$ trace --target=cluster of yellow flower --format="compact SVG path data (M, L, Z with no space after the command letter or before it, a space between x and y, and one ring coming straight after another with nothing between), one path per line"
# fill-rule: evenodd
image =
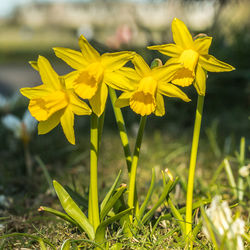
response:
M190 101L186 94L174 85L185 87L193 83L199 95L205 95L207 71L217 72L234 70L234 68L230 65L220 61L207 53L211 44L212 38L207 36L197 36L194 41L192 36L183 22L175 18L172 23L172 28L174 44L168 44L148 47L148 49L157 50L163 54L172 57L164 65L151 69L140 55L133 52L126 51L113 53L105 53L101 55L93 48L83 36L80 37L79 42L81 52L65 48L54 48L55 54L75 70L64 76L60 76L55 72L46 58L39 56L37 62L31 62L32 67L39 71L43 84L39 86L30 88L23 88L20 90L23 95L30 99L29 106L30 113L39 121L38 130L38 134L44 134L49 132L60 123L67 138L70 143L75 144L74 125L74 114L79 115L90 115L93 110L98 117L104 112L108 91L108 86L123 92L117 100L116 105L118 107L130 106L133 111L142 116L153 113L158 116L163 116L165 112L163 96L174 97L180 98L186 102ZM132 61L134 68L123 67L128 61ZM91 109L86 103L82 100L89 100Z

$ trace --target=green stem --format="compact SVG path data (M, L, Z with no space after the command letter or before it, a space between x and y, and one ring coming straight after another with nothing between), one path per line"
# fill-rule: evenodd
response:
M126 159L127 167L129 175L130 175L131 170L131 166L132 160L130 148L127 134L125 124L122 113L120 109L120 108L115 107L115 103L117 99L116 93L115 90L110 87L109 88L109 93L115 116L116 120L120 135L121 140L123 147L124 152Z
M198 95L198 98L196 111L196 115L194 128L192 146L190 160L189 172L188 181L187 191L186 208L186 234L188 242L191 237L192 227L192 209L193 195L194 179L196 163L197 155L199 140L200 131L202 118L204 100L204 96ZM191 250L192 248L192 242L191 244Z
M128 205L130 208L134 207L135 193L135 189L136 173L138 162L141 145L143 136L144 128L145 128L146 120L147 116L142 116L140 122L139 130L137 135L135 147L132 161L130 177L129 189L128 198ZM132 222L132 216L131 214L130 219Z
M92 223L93 226L95 231L100 223L99 214L98 193L98 176L97 172L98 154L99 143L98 138L99 134L98 133L98 117L93 113L91 116L91 125L90 140L91 144L90 155L90 181L89 202L89 219L91 219Z
M102 135L104 122L105 116L105 109L104 111L98 120L98 154L99 152L101 141Z

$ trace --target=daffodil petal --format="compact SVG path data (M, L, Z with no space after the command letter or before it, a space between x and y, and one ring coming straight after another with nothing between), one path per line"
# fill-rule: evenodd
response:
M108 93L108 89L105 83L101 83L101 86L100 86L95 94L89 101L93 111L99 118L103 112L105 108Z
M82 52L82 57L83 55L84 59L90 63L92 63L100 60L100 55L97 51L97 50L92 47L87 40L82 34L79 39L79 45Z
M199 64L206 70L212 72L226 72L231 71L235 69L234 67L230 65L215 58L215 57L211 55L208 55L204 56L200 56L199 59Z
M136 71L132 68L126 67L121 67L123 68L118 69L120 70L114 71L120 74L122 76L128 78L131 82L131 83L136 85L141 79L141 78Z
M41 134L45 134L49 132L53 129L58 125L60 121L60 117L61 117L64 111L65 110L61 110L55 113L50 117L49 116L48 120L39 122L38 127L38 132L39 136Z
M74 69L80 69L88 65L89 62L85 60L81 52L67 48L57 47L53 48L53 49L57 57L61 59L67 63L68 65Z
M191 35L185 24L180 20L176 18L175 17L172 23L172 27L173 39L176 44L184 49L192 48L193 46L193 40Z
M153 50L157 50L161 53L168 56L172 57L176 57L180 56L181 52L182 54L183 49L179 46L175 44L166 44L162 45L152 46L147 47L148 49Z
M128 106L129 106L129 102L131 95L132 97L133 92L126 92L122 93L116 101L115 104L116 107L121 108Z
M176 97L181 99L186 102L187 102L191 101L186 94L177 87L175 85L168 83L162 83L158 85L158 91L162 94L169 97Z
M206 90L206 82L207 74L206 70L204 70L198 63L196 71L196 77L194 82L194 86L196 89L198 94L204 96L205 96Z
M38 71L39 71L38 65L37 61L29 61L29 63L32 67L34 69Z
M65 84L65 87L68 89L73 88L74 84L74 81L78 78L79 74L79 71L75 70L77 71L73 71L63 76Z
M67 108L66 108L63 114L60 119L61 125L63 129L63 131L67 139L71 144L75 144L74 124L74 115L71 109L69 107Z
M177 58L172 58L168 59L164 65L164 66L172 64L180 63L179 57Z
M165 108L163 96L159 93L157 93L156 96L156 104L155 115L158 116L163 116L165 113Z
M101 57L101 62L106 72L111 72L119 69L124 65L130 60L132 59L135 53L133 52L125 51L121 51L123 52L107 53L103 54Z
M136 54L132 60L133 65L134 64L136 72L142 77L149 75L151 73L151 69L150 68L143 58L140 55Z
M21 88L20 91L22 95L30 99L34 98L38 98L48 95L50 92L51 94L51 89L49 89L43 84L44 85L40 85L35 87L31 87Z
M37 63L39 70L40 75L43 83L49 88L54 89L52 90L57 90L61 89L61 85L58 74L56 73L52 67L49 62L45 57L41 56L39 56Z
M179 63L173 63L175 64L171 64L160 67L157 67L152 70L152 73L155 79L157 79L159 81L166 82L170 82L174 75L177 71L178 70L182 67Z
M194 45L195 51L196 51L201 55L207 55L209 51L209 47L210 47L212 41L212 37L211 37L205 36L207 37L198 38L194 41Z
M79 115L90 115L92 112L89 106L83 101L81 101L73 92L69 95L70 101L71 110L72 110L74 114Z
M132 80L127 77L123 74L121 74L119 70L117 71L112 72L108 73L105 73L104 78L104 82L111 87L118 90L125 91L132 91L135 89L136 83Z

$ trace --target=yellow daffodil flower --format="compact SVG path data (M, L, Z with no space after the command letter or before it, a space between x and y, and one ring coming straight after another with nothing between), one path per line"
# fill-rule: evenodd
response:
M37 63L32 62L32 66L39 71L43 84L35 87L31 87L23 88L20 91L23 95L30 99L29 106L29 110L32 116L39 121L38 128L38 134L46 134L54 128L60 123L63 129L65 135L68 140L71 144L75 144L74 125L74 114L79 115L91 115L91 110L87 104L79 99L75 94L73 89L67 89L63 78L58 76L58 74L54 71L49 62L45 57L39 56Z
M228 64L223 62L208 54L209 48L212 41L212 37L205 36L201 37L198 36L196 40L193 39L189 31L184 23L180 19L175 18L172 23L172 27L173 39L176 44L169 44L153 46L149 46L148 49L153 50L157 50L161 53L171 57L173 57L166 62L166 64L178 63L183 66L177 71L172 80L174 84L185 87L191 85L193 82L198 94L204 96L206 91L206 83L207 71L214 72L220 72L231 71L235 69L235 68Z
M110 84L107 80L108 75L112 72L119 69L133 57L134 52L127 52L105 53L101 55L93 48L82 35L79 39L79 44L81 52L65 48L54 48L56 56L62 59L70 66L76 70L69 74L66 80L66 86L68 81L68 77L71 85L79 96L84 99L88 99L94 113L99 116L103 113L105 106L108 93L108 89L106 84Z
M140 55L135 55L131 62L135 65L135 69L123 67L123 68L109 75L109 79L110 86L114 88L119 90L124 91L116 101L116 106L121 108L122 107L129 106L136 113L142 116L149 115L153 113L157 116L163 116L165 113L165 109L164 104L163 95L170 97L175 97L180 98L188 103L190 100L187 95L174 85L169 82L175 73L180 67L178 64L174 64L166 66L158 67L151 69Z

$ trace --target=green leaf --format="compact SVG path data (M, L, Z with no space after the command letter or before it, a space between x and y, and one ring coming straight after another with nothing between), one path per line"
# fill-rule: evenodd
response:
M73 190L68 186L66 184L65 189L71 197L78 205L84 209L87 209L88 207L88 200L80 195L80 194Z
M136 218L140 221L150 200L153 192L154 191L155 181L155 169L152 169L152 175L150 187L148 191L145 199L143 203L140 208L139 213L137 217L139 218Z
M62 206L67 214L74 220L78 223L81 228L85 231L90 239L93 240L95 236L94 229L92 225L89 222L86 216L69 195L65 189L56 181L54 179L53 184L55 189L58 197L60 201Z
M48 207L42 206L37 210L40 212L44 211L47 212L48 212L56 216L61 218L66 221L74 225L75 226L79 227L80 230L82 230L82 229L76 221L71 218L71 217L66 214L54 209Z
M121 174L121 170L120 170L117 177L116 177L115 181L106 195L102 202L100 208L102 214L102 211L106 204L109 200L116 187L119 180Z
M108 213L113 207L114 205L119 199L126 189L127 188L125 184L124 186L119 187L115 193L109 200L105 205L102 210L100 216L101 223L103 221L105 217Z
M95 237L95 241L98 243L102 244L104 242L105 236L105 231L108 225L118 220L123 217L123 216L131 213L134 208L129 208L125 210L108 219L107 219L100 224L97 228Z

